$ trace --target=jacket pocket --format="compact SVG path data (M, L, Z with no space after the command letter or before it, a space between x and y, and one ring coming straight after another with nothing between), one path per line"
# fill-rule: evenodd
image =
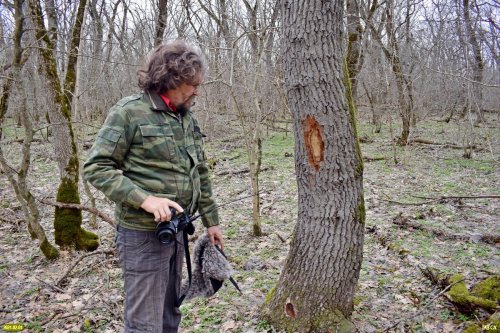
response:
M108 157L112 156L116 148L122 134L118 131L106 126L103 126L98 133L96 141L95 147L97 147L100 154Z
M149 159L158 160L175 160L177 155L173 132L171 128L168 124L163 125L141 125L139 126L143 142L142 146L144 150L144 157Z

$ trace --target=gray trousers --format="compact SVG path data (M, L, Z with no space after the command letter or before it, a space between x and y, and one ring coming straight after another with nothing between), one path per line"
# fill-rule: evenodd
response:
M161 244L157 239L154 231L136 231L119 227L117 229L116 243L121 266L123 270L125 293L125 302L124 319L125 333L151 332L156 333L176 333L181 320L181 313L176 304L180 289L184 252L182 232L177 234L177 256L175 256L175 242L168 245Z

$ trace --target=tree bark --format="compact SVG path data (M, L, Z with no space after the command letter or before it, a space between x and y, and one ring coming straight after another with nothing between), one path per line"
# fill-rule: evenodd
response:
M159 0L158 3L158 18L156 22L155 33L155 38L154 45L157 46L161 44L163 40L164 33L165 33L167 18L167 8L168 0Z
M283 28L283 51L286 89L294 118L296 175L298 184L298 218L286 263L277 285L269 294L262 308L263 314L278 330L308 332L351 332L355 329L349 319L353 309L353 300L362 260L363 235L365 215L362 185L363 173L363 163L356 132L355 111L349 79L347 73L347 62L344 58L343 1L330 2L317 0L282 2Z
M357 76L361 69L363 64L363 49L361 45L363 34L363 29L360 18L360 7L358 1L360 0L347 0L347 21L348 41L347 60L353 95L354 99L357 94Z

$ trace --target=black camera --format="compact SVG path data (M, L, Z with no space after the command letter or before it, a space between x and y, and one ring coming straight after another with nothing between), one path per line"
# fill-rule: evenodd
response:
M168 222L161 222L157 224L156 230L155 234L160 243L167 245L175 241L177 232L184 231L191 235L194 233L195 229L192 220L189 216L183 213L176 214L176 209L170 208L172 219Z

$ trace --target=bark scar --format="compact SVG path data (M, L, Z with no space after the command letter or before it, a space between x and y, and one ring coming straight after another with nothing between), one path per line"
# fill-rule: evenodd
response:
M296 318L297 314L297 313L294 306L291 302L289 298L288 298L285 303L284 309L285 313L286 316L289 317Z
M306 119L303 121L304 133L305 144L307 152L309 164L317 171L320 169L321 164L324 160L324 149L323 130L323 126L321 126L313 116L307 115Z

